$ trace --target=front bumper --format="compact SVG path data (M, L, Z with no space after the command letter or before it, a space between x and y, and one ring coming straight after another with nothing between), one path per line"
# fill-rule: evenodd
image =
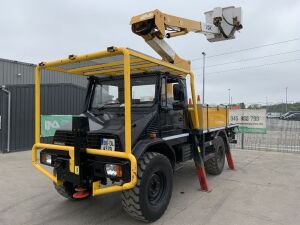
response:
M93 149L87 148L85 152L90 155L102 156L106 156L116 158L125 159L129 160L130 164L130 181L122 184L123 185L113 185L108 187L102 188L100 183L100 179L99 181L93 181L92 186L92 196L108 193L125 190L133 188L136 184L137 180L137 162L135 156L130 153L122 152L110 151L98 149ZM74 176L79 176L79 170L78 166L75 166L75 152L74 147L70 146L63 146L59 145L47 144L38 143L33 146L32 151L32 163L34 167L46 176L51 180L58 185L62 184L61 180L55 175L44 168L37 160L37 154L39 149L50 149L54 150L67 152L69 156L69 173L74 174Z
M43 165L49 166L54 168L56 172L58 180L68 181L75 185L84 186L89 186L90 181L94 181L101 180L101 184L105 184L108 178L113 181L122 182L129 182L131 178L130 173L130 161L126 159L121 159L113 157L88 155L86 153L82 156L84 159L80 166L81 168L80 175L75 175L77 174L69 172L69 162L70 158L67 152L60 151L58 150L44 149L40 151L40 163Z

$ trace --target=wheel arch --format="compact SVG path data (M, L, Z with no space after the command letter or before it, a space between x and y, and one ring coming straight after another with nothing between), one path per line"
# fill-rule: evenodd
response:
M225 146L225 151L226 153L230 151L230 147L227 135L225 130L219 130L216 134L215 138L216 137L218 137L218 136L222 138L224 142Z
M163 140L161 139L157 139L153 140L143 140L137 143L132 152L135 156L137 160L145 153L148 152L156 152L161 154L167 157L169 160L171 164L173 169L174 169L176 160L176 155L174 149Z

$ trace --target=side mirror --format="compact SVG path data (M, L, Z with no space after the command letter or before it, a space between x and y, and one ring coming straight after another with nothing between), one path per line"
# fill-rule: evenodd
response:
M174 84L173 87L173 92L174 100L177 101L184 101L184 93L183 86L179 84Z

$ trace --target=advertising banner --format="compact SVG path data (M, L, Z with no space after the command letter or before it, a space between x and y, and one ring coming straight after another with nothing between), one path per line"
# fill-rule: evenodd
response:
M64 125L72 122L72 115L41 115L41 137L49 137L54 136L56 130L60 128Z
M229 117L230 123L234 123L239 124L239 132L244 133L266 133L266 109L238 109L234 110L230 110Z

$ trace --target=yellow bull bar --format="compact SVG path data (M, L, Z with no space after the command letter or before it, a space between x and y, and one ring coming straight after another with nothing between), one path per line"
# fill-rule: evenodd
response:
M116 152L104 150L86 148L86 153L88 154L95 155L108 156L126 159L130 160L131 166L131 181L121 186L116 185L104 188L101 187L99 182L93 182L93 195L98 195L118 191L120 191L133 188L135 185L137 180L137 176L136 159L133 154L129 154L129 155L124 152ZM74 147L70 146L64 146L49 144L38 143L33 145L32 152L32 162L33 166L45 175L51 180L55 183L59 185L61 184L57 177L41 166L37 161L37 153L38 149L44 148L58 150L65 151L69 152L70 159L69 162L70 172L74 172Z
M159 70L182 76L190 75L191 88L194 112L196 120L196 126L199 128L198 114L195 95L194 84L194 74L191 72L162 61L134 51L126 48L114 48L116 47L107 49L107 50L79 56L71 55L67 58L55 61L45 63L45 62L39 64L35 70L35 143L32 149L32 163L34 167L46 176L52 181L58 185L61 185L61 181L59 181L55 175L40 165L37 159L38 150L43 148L63 151L67 151L70 157L69 164L69 171L73 174L75 169L74 148L73 146L66 146L41 143L40 136L40 99L41 91L40 87L41 81L41 70L44 69L66 73L87 76L104 74L107 75L124 75L125 127L125 149L123 152L86 148L86 154L114 157L130 160L131 170L131 178L130 182L119 185L113 185L102 189L99 181L93 182L93 195L97 195L129 189L133 188L136 184L137 180L137 161L135 157L132 153L131 136L131 95L130 74L134 72L144 72L148 70L152 71L159 67ZM95 63L96 60L104 58L112 58L117 56L123 56L124 59L113 62ZM85 62L87 61L96 65L87 65L70 68L65 67L69 65L76 65L81 62Z

